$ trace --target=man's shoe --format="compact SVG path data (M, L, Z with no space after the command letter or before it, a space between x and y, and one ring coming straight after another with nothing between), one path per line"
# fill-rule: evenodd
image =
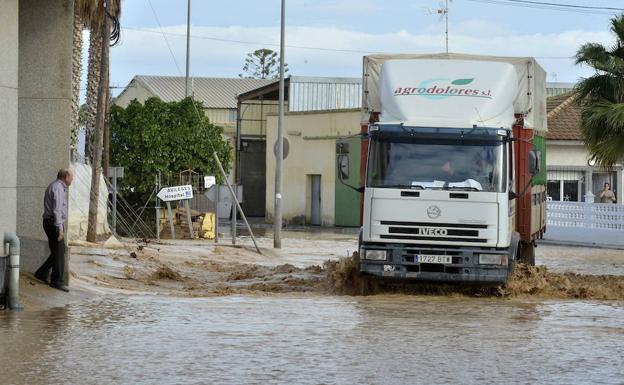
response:
M50 283L50 287L57 289L64 292L69 292L69 288L68 287L61 284Z
M39 272L35 272L34 277L38 280L45 284L46 284L50 283L48 281L47 274L46 274Z

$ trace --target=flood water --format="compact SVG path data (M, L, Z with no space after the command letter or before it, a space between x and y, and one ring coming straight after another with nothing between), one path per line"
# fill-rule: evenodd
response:
M134 296L105 297L90 302L38 312L0 312L0 384L400 384L480 384L485 383L624 384L624 302L532 301L495 298L435 297L384 295L366 297L292 296L265 296L200 298L194 299Z

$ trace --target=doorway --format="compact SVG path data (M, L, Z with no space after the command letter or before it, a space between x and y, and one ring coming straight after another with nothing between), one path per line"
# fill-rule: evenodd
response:
M309 204L307 205L309 208L309 224L319 226L321 225L321 175L308 175L309 196Z
M239 152L240 160L240 181L243 186L243 201L241 205L245 213L249 217L261 217L265 216L266 198L266 143L264 140L244 138L241 141L241 148Z

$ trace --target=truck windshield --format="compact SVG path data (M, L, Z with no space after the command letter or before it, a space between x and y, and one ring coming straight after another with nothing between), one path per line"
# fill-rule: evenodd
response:
M437 189L500 192L505 191L505 154L503 142L499 140L430 139L421 139L412 137L388 135L375 135L370 140L367 176L367 187L396 188Z

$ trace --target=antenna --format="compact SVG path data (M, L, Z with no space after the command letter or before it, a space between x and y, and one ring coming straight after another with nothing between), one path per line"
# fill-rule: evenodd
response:
M449 37L448 28L448 17L449 9L448 4L450 0L444 0L444 3L440 2L438 9L424 8L426 14L431 15L435 14L439 15L439 21L445 20L445 41L446 53L450 52L449 51L448 44L448 35Z

